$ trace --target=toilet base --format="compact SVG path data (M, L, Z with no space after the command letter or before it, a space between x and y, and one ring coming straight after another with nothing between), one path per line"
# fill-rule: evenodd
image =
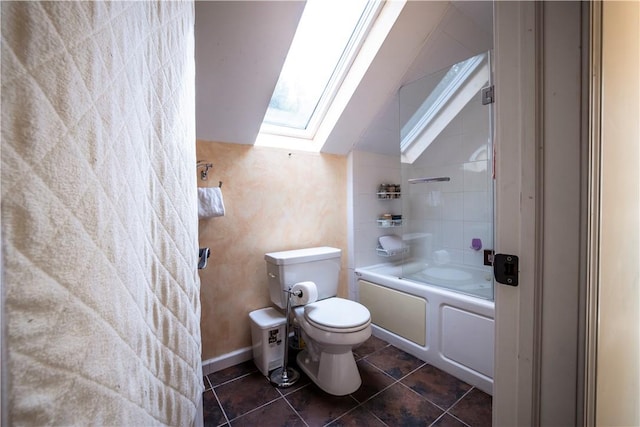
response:
M314 362L306 349L298 353L296 360L299 368L320 388L327 393L338 396L348 395L356 391L360 386L362 382L355 360L351 351L339 354L325 353L321 353L319 360Z

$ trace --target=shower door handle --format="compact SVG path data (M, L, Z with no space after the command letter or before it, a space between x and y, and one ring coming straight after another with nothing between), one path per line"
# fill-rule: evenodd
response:
M518 258L516 255L504 254L495 254L493 260L494 278L500 283L512 286L518 286L518 273L519 269L518 264Z

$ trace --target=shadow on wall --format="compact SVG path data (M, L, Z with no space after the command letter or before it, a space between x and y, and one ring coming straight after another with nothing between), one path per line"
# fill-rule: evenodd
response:
M347 297L347 202L346 198L347 162L346 157L336 155L289 151L245 145L203 141L196 142L197 158L213 163L206 182L197 178L198 187L217 186L221 180L226 216L199 221L199 246L211 248L211 255L206 269L200 270L202 311L201 322L204 361L251 345L249 312L270 305L266 276L264 254L268 252L316 246L332 246L343 250L339 295Z

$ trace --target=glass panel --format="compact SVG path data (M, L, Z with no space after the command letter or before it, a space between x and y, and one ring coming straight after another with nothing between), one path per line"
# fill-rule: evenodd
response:
M308 0L264 119L264 123L299 129L306 129L314 112L345 52L352 36L367 5L367 0L352 0L345 2L318 0Z
M481 54L453 65L440 77L441 72L429 80L437 83L420 106L406 122L401 129L401 152L404 152L424 130L439 114L444 113L443 109L447 108L448 103L451 99L471 77L472 73L474 73L482 63L486 54Z
M492 165L492 104L482 106L481 89L490 83L489 54L482 54L412 83L400 89L400 108L401 128L415 128L415 124L422 120L426 123L416 136L422 146L409 157L403 156L402 172L403 190L403 239L410 249L402 261L402 278L438 286L486 299L493 300L493 279L492 268L484 263L485 251L492 251L494 242L493 176ZM432 111L433 118L425 121L421 115ZM438 99L438 111L433 114L433 99ZM451 83L457 79L456 87L452 88ZM473 70L467 67L474 62Z

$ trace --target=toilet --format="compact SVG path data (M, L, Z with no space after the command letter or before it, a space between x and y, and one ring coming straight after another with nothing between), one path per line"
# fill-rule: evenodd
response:
M360 386L362 381L352 352L353 348L361 344L371 336L371 320L369 310L357 302L337 297L339 279L341 250L329 247L317 247L287 251L267 253L265 257L267 264L268 282L271 300L282 312L286 308L288 293L283 291L290 289L296 283L312 281L317 289L317 299L300 306L294 307L295 321L300 327L306 346L297 356L298 366L316 385L329 394L340 396L355 392Z

